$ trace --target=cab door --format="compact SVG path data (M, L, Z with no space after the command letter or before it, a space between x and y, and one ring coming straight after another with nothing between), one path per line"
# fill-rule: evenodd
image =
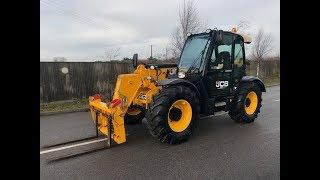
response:
M224 96L230 94L230 88L233 87L234 82L232 76L233 69L234 43L234 33L224 32L223 39L221 43L214 45L214 48L212 50L211 58L208 63L207 72L204 78L205 83L207 88L208 94L210 98L220 96Z

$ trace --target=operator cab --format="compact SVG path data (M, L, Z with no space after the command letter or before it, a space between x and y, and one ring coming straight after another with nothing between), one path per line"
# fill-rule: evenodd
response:
M191 82L200 90L202 95L205 94L203 98L213 102L228 101L226 97L233 93L237 85L246 74L245 69L246 69L245 52L244 43L251 43L251 37L237 33L235 29L231 31L213 30L208 30L204 33L189 35L185 43L178 65L178 77L181 79L185 79Z
M232 61L236 60L236 63L239 63L239 59L235 59L234 60L234 55L240 55L238 54L234 54L235 49L239 53L245 54L243 49L243 53L239 51L239 45L243 47L243 43L251 43L251 38L245 35L237 33L234 29L230 32L229 31L215 30L210 30L210 29L205 32L207 33L192 34L188 34L188 37L186 41L182 52L180 58L178 65L179 70L186 73L197 73L208 70L205 66L208 57L212 60L210 64L212 69L223 69L223 67L227 68L227 69L232 67ZM214 62L212 61L217 60Z
M244 43L251 43L251 38L245 35L236 33L235 28L231 31L213 30L209 30L204 33L189 35L185 43L178 65L178 76L181 78L186 78L192 81L192 77L196 76L200 76L204 83L209 97L222 96L230 93L230 87L233 87L245 74L245 54Z

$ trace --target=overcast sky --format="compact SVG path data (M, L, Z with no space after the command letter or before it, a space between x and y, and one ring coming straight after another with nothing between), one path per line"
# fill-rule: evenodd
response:
M104 0L40 0L40 61L52 61L53 57L65 57L70 61L92 61L104 55L106 51L115 48L120 48L120 53L119 60L126 56L131 58L134 53L138 53L140 58L145 58L150 56L150 45L154 45L153 54L164 53L166 45L169 43L171 34L176 26L178 19L178 5L182 0ZM239 1L213 0L194 0L199 13L200 19L206 22L209 27L228 30L233 26L237 25L240 20L245 20L250 22L251 27L248 32L253 35L260 27L264 28L265 32L271 33L275 41L275 48L278 53L278 49L280 42L280 0L243 0Z

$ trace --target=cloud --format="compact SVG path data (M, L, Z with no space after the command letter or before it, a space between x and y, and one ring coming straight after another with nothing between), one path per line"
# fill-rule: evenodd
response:
M150 56L150 44L154 45L154 54L161 53L168 43L172 32L177 22L177 11L179 0L168 0L158 1L142 0L136 1L124 0L120 1L90 0L70 0L66 1L60 0L41 0L40 13L40 61L51 61L53 57L62 56L71 61L90 61L96 56L101 56L109 48L121 48L120 57L130 57L135 53L139 53L139 57L145 58ZM216 27L229 30L232 25L236 25L240 20L244 19L250 22L252 34L259 28L263 27L266 32L270 32L276 41L277 45L280 43L280 4L279 0L262 1L251 0L235 1L231 2L222 0L196 0L195 2L199 12L199 16L212 28Z

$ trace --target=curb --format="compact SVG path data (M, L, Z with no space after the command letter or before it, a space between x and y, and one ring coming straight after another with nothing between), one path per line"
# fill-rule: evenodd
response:
M81 112L85 112L89 111L89 108L83 108L79 109L68 110L62 111L54 111L44 112L40 112L40 116L46 116L60 114L68 113ZM268 85L265 87L271 87L280 85L280 83L276 84Z
M83 108L79 109L75 109L62 111L52 111L44 112L40 112L40 116L46 116L60 114L70 113L79 112L85 112L89 111L89 108Z

